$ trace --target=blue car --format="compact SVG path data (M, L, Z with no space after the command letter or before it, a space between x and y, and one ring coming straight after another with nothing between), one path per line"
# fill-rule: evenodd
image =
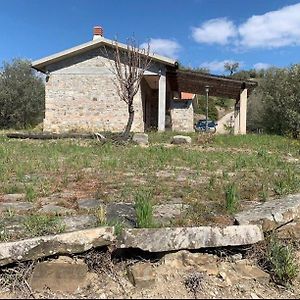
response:
M206 120L199 120L195 125L195 127L194 127L196 131L201 132L205 132L206 130ZM217 124L215 121L209 120L208 121L208 132L216 133L214 132L216 132L216 128Z

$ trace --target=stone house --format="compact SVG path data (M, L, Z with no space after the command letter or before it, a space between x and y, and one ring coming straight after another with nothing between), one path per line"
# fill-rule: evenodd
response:
M93 40L86 43L38 60L32 63L33 68L46 74L45 95L45 115L43 127L43 131L56 133L67 132L99 132L103 131L120 132L124 130L128 117L127 104L119 98L113 79L114 75L111 70L112 55L108 55L114 50L114 41L104 38L102 28L97 26L94 30ZM204 92L204 88L208 83L212 88L212 96L218 84L216 76L184 72L178 69L178 64L175 60L155 54L151 54L152 61L150 66L145 73L138 92L134 98L135 116L131 131L142 132L153 129L160 131L170 130L177 131L193 131L193 109L192 102L193 94L200 94ZM227 80L223 86L224 91L234 89L234 97L237 89L240 96L242 82L235 80L229 80L230 84L226 86ZM118 43L119 48L126 50L126 45ZM237 128L240 130L240 121ZM244 91L248 86L244 85Z

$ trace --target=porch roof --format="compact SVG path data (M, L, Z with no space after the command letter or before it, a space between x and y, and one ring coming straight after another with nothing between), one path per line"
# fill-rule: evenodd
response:
M257 82L248 80L239 80L231 78L209 74L192 71L169 69L167 73L167 77L172 90L177 91L182 91L196 94L205 95L205 86L209 86L209 96L227 97L225 98L239 99L241 90L247 88L248 90L248 95L250 95L254 88L258 85Z

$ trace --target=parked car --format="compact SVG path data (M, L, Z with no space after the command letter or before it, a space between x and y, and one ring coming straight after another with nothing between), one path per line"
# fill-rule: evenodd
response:
M206 130L206 120L204 119L205 120L200 120L196 123L194 127L197 132L205 132ZM208 132L210 132L215 133L216 131L217 123L215 121L209 120L207 122L208 128Z

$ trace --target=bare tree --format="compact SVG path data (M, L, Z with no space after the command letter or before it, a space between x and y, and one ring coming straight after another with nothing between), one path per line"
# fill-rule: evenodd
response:
M233 73L237 71L239 67L239 63L237 62L226 62L224 65L224 67L225 71L229 71L230 72L230 76L234 74Z
M111 65L111 70L115 76L114 81L113 81L117 89L118 94L121 100L122 100L127 104L128 108L128 119L126 127L123 133L123 136L126 140L129 136L134 118L134 105L133 100L139 89L141 81L145 72L150 66L151 62L150 51L150 46L149 42L146 49L141 49L138 45L135 39L133 37L128 40L126 50L120 47L117 41L114 42L113 62Z

